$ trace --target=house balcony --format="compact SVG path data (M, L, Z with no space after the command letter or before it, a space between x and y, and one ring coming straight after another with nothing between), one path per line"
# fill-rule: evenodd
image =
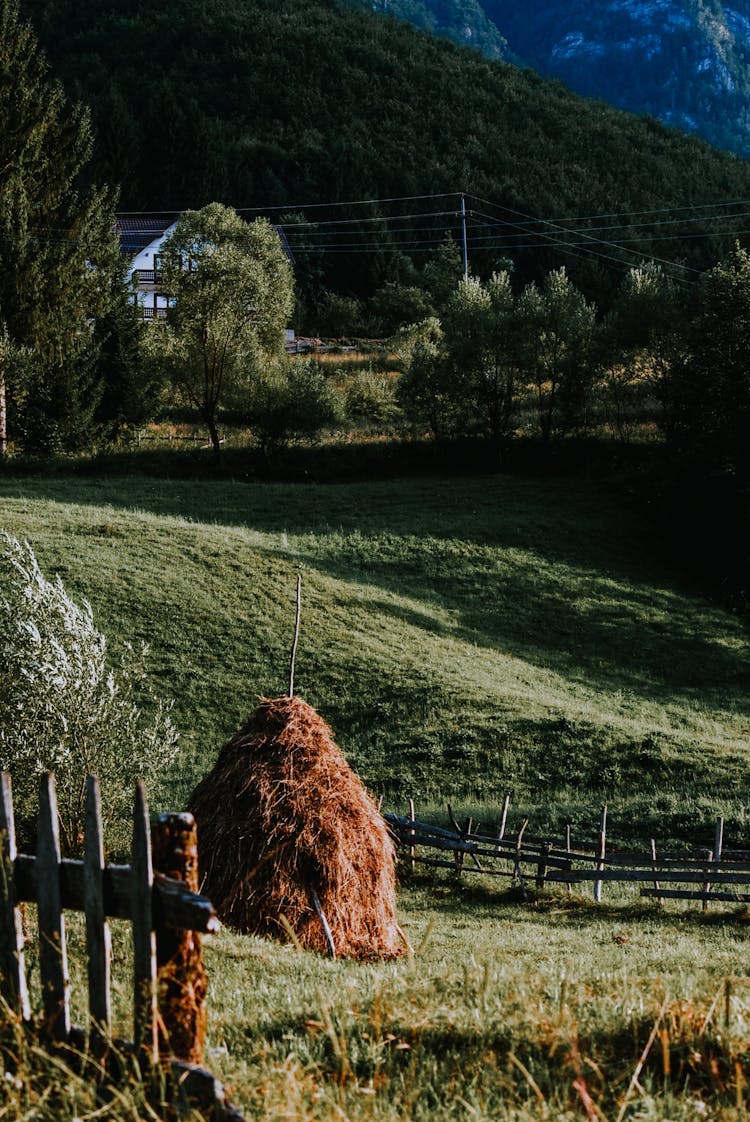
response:
M140 306L143 320L165 319L169 309L165 307Z
M161 283L162 279L162 273L160 269L138 269L133 271L133 281L136 287L151 285L157 285Z

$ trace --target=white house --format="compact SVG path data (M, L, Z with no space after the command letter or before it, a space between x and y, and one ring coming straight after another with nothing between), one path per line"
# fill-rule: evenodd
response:
M161 279L159 253L164 241L176 224L180 214L175 213L167 215L139 216L135 217L123 216L117 218L117 227L122 252L130 261L128 276L132 281L136 303L142 311L143 318L152 320L166 317L172 298L161 292ZM283 229L278 226L274 226L288 260L294 267L294 259Z
M176 225L178 215L165 216L157 215L152 217L145 216L117 218L117 226L122 253L130 259L128 275L132 282L137 306L142 309L143 319L156 319L165 317L171 299L160 292L161 278L159 266L159 252L166 237Z

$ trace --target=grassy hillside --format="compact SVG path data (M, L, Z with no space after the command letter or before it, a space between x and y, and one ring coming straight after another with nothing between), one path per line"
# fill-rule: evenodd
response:
M428 799L483 800L478 814L491 818L507 788L539 823L571 819L592 828L599 798L609 799L615 835L631 824L662 839L682 832L694 839L697 821L719 811L729 818L728 840L748 843L748 635L737 620L694 595L668 571L652 536L633 514L589 482L491 476L322 485L213 483L132 478L5 477L0 475L0 526L31 541L47 572L58 571L76 596L89 596L112 645L139 636L151 641L159 689L176 697L184 753L161 798L174 807L260 695L285 691L297 570L303 573L304 615L297 670L298 689L330 720L346 755L392 806L411 793L429 811ZM258 1121L447 1122L577 1118L591 1102L589 1117L738 1121L750 1075L747 913L639 903L631 886L608 890L605 906L554 891L523 906L502 891L407 877L399 892L399 919L417 955L384 965L332 961L227 931L206 942L210 1010L207 1064L232 1087L235 1101ZM77 1078L27 1050L20 1079L0 1080L0 1109L15 1118L34 1110L41 1122L96 1109ZM113 924L117 1028L129 1032L130 937L125 924ZM82 929L71 922L74 1014L83 1017ZM135 1117L127 1092L112 1117ZM651 1038L636 1084L631 1078ZM0 1045L13 1056L6 1026Z
M679 586L639 521L594 485L579 481L489 476L325 485L207 483L105 478L86 481L57 478L0 478L0 525L32 543L45 569L59 572L72 593L89 598L111 643L142 637L150 642L160 691L175 697L183 753L166 795L176 803L209 766L219 746L254 706L258 696L286 692L296 572L303 572L303 627L297 665L297 689L330 721L346 755L373 788L393 804L413 794L420 805L445 799L496 806L507 789L519 803L533 804L539 822L593 821L596 799L615 803L614 828L694 833L696 820L709 820L719 804L750 843L748 759L750 651L740 622Z

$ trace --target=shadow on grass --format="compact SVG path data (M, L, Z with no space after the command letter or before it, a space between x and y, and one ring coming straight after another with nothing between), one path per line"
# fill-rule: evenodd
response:
M244 527L278 536L278 545L264 543L262 551L295 567L301 562L335 580L357 584L357 596L374 616L402 622L414 630L501 653L537 668L564 676L571 683L613 694L615 705L630 696L663 703L687 701L748 714L750 655L742 623L705 601L688 598L665 579L658 536L586 481L492 475L457 479L448 475L352 484L243 486L229 482L191 482L135 477L5 476L0 476L0 494L10 497L118 507Z
M642 920L672 932L678 924L682 932L687 928L695 930L725 927L729 924L750 936L750 908L746 905L712 904L713 911L702 912L698 903L681 907L660 908L656 901L635 898L627 901L598 903L577 893L571 895L535 890L527 885L527 899L518 888L494 889L478 884L452 883L416 874L400 878L400 891L410 893L409 904L410 914L439 914L441 918L465 921L468 913L474 918L490 920L516 918L525 924L534 919L546 925L552 916L557 921L564 917L582 928L598 925L605 921L637 923Z

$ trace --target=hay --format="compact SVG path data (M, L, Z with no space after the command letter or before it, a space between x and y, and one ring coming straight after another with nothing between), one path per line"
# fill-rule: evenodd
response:
M313 901L316 895L328 922L337 954L362 959L396 957L402 950L395 915L394 847L375 803L345 761L327 726L314 709L301 699L286 697L262 702L247 724L223 747L215 766L195 789L188 803L198 825L199 855L203 887L224 923L245 932L285 939L287 923L302 946L327 953L326 937Z

